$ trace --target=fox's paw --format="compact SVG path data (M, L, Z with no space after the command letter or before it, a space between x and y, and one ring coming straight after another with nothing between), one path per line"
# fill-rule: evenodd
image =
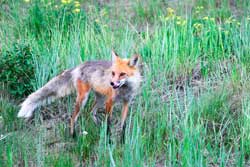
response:
M97 125L99 125L101 121L100 122L100 118L98 118L98 116L93 114L92 118L93 118L94 123Z
M77 138L76 126L74 124L73 130L70 126L69 131L69 133L72 138Z
M94 123L99 126L100 124L101 126L101 123L104 118L102 114L93 114L92 118L93 118Z

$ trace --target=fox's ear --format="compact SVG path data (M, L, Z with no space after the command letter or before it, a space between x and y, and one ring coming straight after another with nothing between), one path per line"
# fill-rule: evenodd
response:
M137 66L139 61L140 55L135 55L131 57L129 61L129 66Z
M112 51L112 62L115 62L119 57L117 53L113 50Z

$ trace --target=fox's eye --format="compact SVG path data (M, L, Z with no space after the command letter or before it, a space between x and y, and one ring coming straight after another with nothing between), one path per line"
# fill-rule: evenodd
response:
M127 74L123 72L121 73L120 74L121 77L126 75Z
M112 76L115 76L115 72L113 70L112 72Z

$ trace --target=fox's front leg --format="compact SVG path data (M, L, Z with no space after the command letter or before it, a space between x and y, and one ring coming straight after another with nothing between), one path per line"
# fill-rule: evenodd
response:
M81 80L77 80L77 95L75 107L75 110L72 115L70 122L70 133L73 137L75 134L74 128L75 122L76 122L79 115L80 107L81 105L84 106L87 100L90 89L90 86L86 83L82 82Z
M105 104L106 111L107 121L107 134L109 137L109 143L111 140L110 141L111 132L111 128L110 130L111 123L112 115L113 101L111 96L110 98L108 98Z
M125 101L124 103L123 101L123 106L121 119L121 123L122 133L121 142L124 143L125 139L125 134L126 124L126 120L129 108L129 105L127 101Z

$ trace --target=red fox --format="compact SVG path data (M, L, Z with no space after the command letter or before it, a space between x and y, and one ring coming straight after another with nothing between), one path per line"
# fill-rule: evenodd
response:
M97 109L105 107L105 113L107 116L107 133L110 133L110 127L112 115L112 107L114 103L119 101L123 103L121 118L121 123L123 138L126 124L125 123L129 108L129 104L140 86L141 80L141 75L138 67L139 55L135 55L128 59L122 59L112 50L112 61L88 61L74 68L65 71L52 79L40 89L28 96L28 98L21 104L21 108L18 114L18 117L30 118L33 114L33 112L37 107L69 94L75 90L76 90L77 94L75 109L71 117L70 126L70 132L72 136L74 133L74 125L79 115L80 105L84 106L88 98L89 92L93 89L95 96L95 101L91 112L93 113L93 118L96 123L98 122L97 116Z

